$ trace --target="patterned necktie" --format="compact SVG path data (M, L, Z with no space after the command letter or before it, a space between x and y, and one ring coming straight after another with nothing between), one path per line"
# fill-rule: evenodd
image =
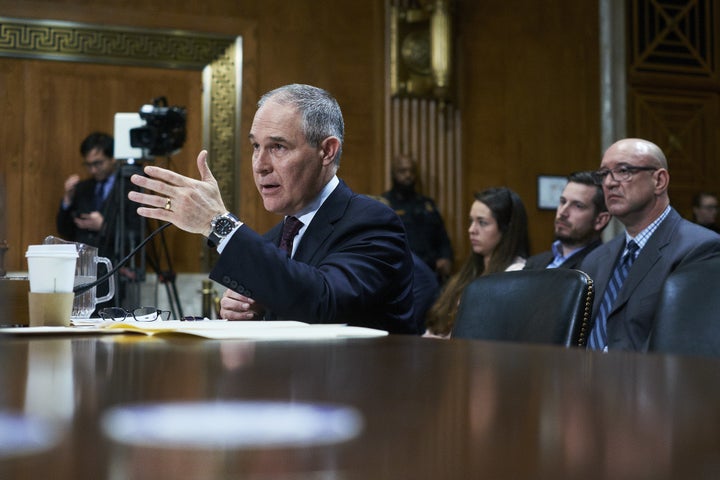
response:
M283 226L281 240L279 248L287 252L287 256L291 256L293 247L294 238L297 234L303 225L303 223L294 216L287 217Z
M608 284L603 295L599 311L588 342L588 349L604 350L607 344L607 317L628 274L630 268L635 259L636 253L639 247L632 239L627 246L627 252L618 263Z

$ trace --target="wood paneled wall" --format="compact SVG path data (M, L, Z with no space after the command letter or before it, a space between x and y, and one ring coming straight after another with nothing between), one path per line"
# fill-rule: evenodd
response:
M462 131L460 186L461 207L447 209L446 223L460 226L451 234L459 259L469 250L464 228L473 190L504 184L516 190L527 203L534 251L547 249L552 238L552 213L536 209L537 174L563 175L578 169L595 168L599 161L598 18L596 2L515 0L484 2L459 0L455 2L458 97L457 105ZM179 0L171 4L157 0L105 0L100 4L88 0L22 1L0 0L0 14L13 17L39 18L152 28L170 28L241 35L244 39L242 132L248 131L258 94L281 85L294 82L309 83L328 89L339 99L346 121L346 141L340 174L357 192L378 194L387 187L385 56L385 1L321 0L251 0L240 2L228 0ZM197 105L199 80L196 74L135 71L124 85L123 80L131 69L106 70L88 66L26 66L24 61L0 59L0 75L10 83L0 84L3 114L0 138L3 147L1 171L5 177L19 169L18 162L35 165L27 191L9 193L8 209L26 211L7 220L7 237L15 239L10 246L8 270L24 269L23 253L30 238L53 230L50 220L58 202L64 177L79 168L78 143L86 130L107 125L114 111L131 111L151 99L158 85L173 104ZM279 219L264 212L250 176L249 147L243 147L238 167L239 213L253 228L263 232ZM198 271L197 238L179 233L171 246L178 271ZM198 132L188 132L193 137L176 162L178 171L194 174L194 158L201 141ZM86 84L95 75L118 81L114 88L98 91ZM48 108L51 116L43 117L43 108ZM60 84L49 86L56 75ZM48 104L59 96L58 105Z
M23 263L25 246L42 242L45 236L55 233L55 217L63 191L64 180L73 173L87 176L79 150L80 141L91 131L100 130L113 134L114 112L137 112L140 106L161 95L166 96L171 104L185 106L191 113L187 125L189 131L200 133L201 78L199 72L137 68L61 62L16 60L2 60L6 70L1 81L5 85L16 84L19 88L8 89L3 103L17 113L18 122L5 122L3 126L4 144L12 148L3 155L6 167L8 197L21 200L10 204L7 213L9 225L23 228L9 228L9 238L14 246L23 246L8 251L8 267L12 269ZM167 235L169 249L182 270L191 268L199 262L199 240L176 229L170 229ZM155 163L190 176L195 172L194 153L200 149L200 134L189 137L182 151L168 160L164 158L156 159Z
M532 251L548 250L553 238L554 211L537 209L537 176L542 175L566 175L577 170L596 169L600 162L598 6L596 2L540 2L520 0L508 0L500 2L476 2L472 0L459 0L457 4L460 107L463 127L463 164L465 211L457 213L467 219L473 192L492 186L506 186L516 191L523 200L528 212ZM456 242L456 250L461 254L470 250L467 240Z

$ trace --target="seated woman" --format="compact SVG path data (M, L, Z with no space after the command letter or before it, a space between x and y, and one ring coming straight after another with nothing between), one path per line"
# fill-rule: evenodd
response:
M427 330L424 336L448 338L452 331L461 295L466 286L479 276L503 271L522 270L529 252L529 240L526 211L523 202L515 192L505 187L487 189L476 194L470 212L470 225L468 230L472 251L468 259L458 272L447 281L440 295L428 312L426 323Z

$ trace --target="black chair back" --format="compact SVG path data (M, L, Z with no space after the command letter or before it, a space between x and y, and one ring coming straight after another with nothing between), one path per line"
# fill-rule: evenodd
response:
M470 283L463 292L452 336L458 338L537 343L584 347L590 330L590 321L594 291L592 281L588 275L578 270L570 269L547 269L513 271L482 276Z
M648 341L648 351L654 352L689 355L720 356L720 257L680 267L669 275L663 287L655 315L653 328Z

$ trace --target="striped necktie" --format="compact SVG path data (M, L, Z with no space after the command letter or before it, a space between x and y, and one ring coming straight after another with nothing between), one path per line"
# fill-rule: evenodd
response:
M599 311L589 338L588 349L603 350L607 347L607 317L628 274L630 268L635 259L636 253L639 247L636 242L632 240L627 243L627 252L618 263L608 284L603 295Z

